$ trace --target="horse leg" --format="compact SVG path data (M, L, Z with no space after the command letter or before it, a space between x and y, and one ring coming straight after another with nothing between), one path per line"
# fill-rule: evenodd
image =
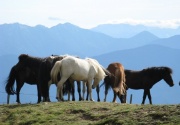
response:
M105 95L104 102L106 102L106 100L108 92L108 88L105 84Z
M64 101L63 94L63 84L66 82L67 78L62 77L61 79L57 84L57 93L56 97L58 100L59 101Z
M86 82L83 81L83 91L82 89L83 95L83 101L85 98L86 86Z
M48 91L47 101L50 102L51 102L50 99L49 94L49 90L52 83L52 81L50 79L48 82L48 89L47 93Z
M87 102L89 99L89 87L86 81L87 92L86 99Z
M147 94L148 89L147 91L145 88L143 95L143 100L141 104L143 104L144 105Z
M152 100L150 92L150 89L146 90L148 91L148 95L149 103L152 104Z
M117 94L116 91L113 90L114 94L114 97L112 102L115 103L116 101Z
M91 86L92 80L88 80L87 84L88 88L88 93L90 97L90 101L94 101L92 98L92 84Z
M79 101L83 100L82 99L81 92L81 82L79 81L77 81L77 85L78 89L77 88L79 96Z
M99 83L96 88L97 96L98 100L97 98L97 101L100 102L100 98L99 93L100 92Z
M72 93L72 101L75 101L75 90L74 81L71 81L71 85Z
M40 87L38 83L37 84L37 88L38 98L38 102L36 103L40 103L41 101L41 96Z
M16 92L17 96L16 102L19 104L21 104L20 101L20 95L19 94L21 89L24 84L24 82L18 82L17 80L17 85L16 90L17 94Z

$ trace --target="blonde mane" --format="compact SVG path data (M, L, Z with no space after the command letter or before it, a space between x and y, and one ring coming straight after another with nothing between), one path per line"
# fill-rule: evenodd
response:
M103 66L99 64L97 60L91 58L87 58L84 60L86 60L91 64L97 68L99 77L101 77L103 80L106 75L103 69Z

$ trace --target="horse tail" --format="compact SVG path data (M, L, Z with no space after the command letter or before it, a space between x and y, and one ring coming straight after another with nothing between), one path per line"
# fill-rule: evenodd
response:
M57 61L54 65L51 71L51 79L53 83L57 83L58 81L58 73L60 72L61 66L61 61Z
M120 90L120 94L123 95L126 93L126 84L125 83L126 81L124 68L122 65L121 72L121 79Z
M119 84L116 85L118 85L119 93L122 95L124 95L126 91L126 89L125 85L126 87L125 82L126 81L125 76L124 67L122 66L118 68L118 70L117 68L115 72L115 76L118 76L115 78L115 82Z
M6 84L5 89L7 94L12 95L16 94L15 90L14 89L14 85L16 77L16 68L15 70L16 66L16 65L12 67L10 73L6 82Z

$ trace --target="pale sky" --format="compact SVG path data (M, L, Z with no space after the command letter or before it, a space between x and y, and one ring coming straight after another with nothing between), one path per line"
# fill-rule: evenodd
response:
M9 23L14 23L19 22L17 23L25 24L31 26L39 25L40 24L49 27L62 23L68 22L83 28L91 28L96 26L100 24L113 23L141 24L148 25L164 27L175 27L180 26L180 0L0 0L0 24Z

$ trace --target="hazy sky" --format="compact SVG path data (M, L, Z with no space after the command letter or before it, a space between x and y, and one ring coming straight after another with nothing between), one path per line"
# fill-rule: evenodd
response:
M0 0L0 24L9 23L13 23L17 22L28 25L33 26L40 24L50 27L62 23L69 22L78 26L85 28L90 28L95 26L99 24L112 23L125 23L136 24L157 25L163 27L175 27L180 26L180 0Z

